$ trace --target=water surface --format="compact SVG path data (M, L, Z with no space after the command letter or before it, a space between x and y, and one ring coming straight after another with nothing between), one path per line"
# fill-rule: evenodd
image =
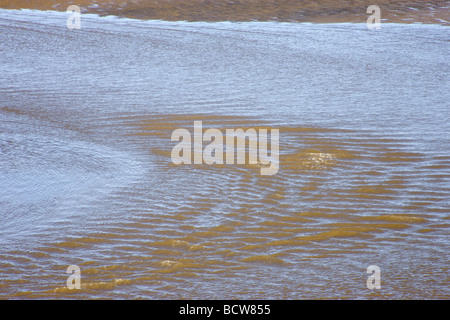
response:
M83 14L81 31L66 29L67 14L55 12L0 10L0 242L0 295L4 298L288 299L333 298L448 299L450 164L449 146L449 27L430 25L383 24L381 30L369 31L364 24L308 24L265 22L227 23L141 21ZM195 120L202 120L204 128L279 128L281 145L280 170L275 176L260 176L258 166L242 165L210 166L206 165L174 166L170 158L172 130L180 127L192 131ZM79 265L82 273L82 289L74 292L65 288L68 265ZM382 289L376 292L366 289L367 266L378 265L382 271Z

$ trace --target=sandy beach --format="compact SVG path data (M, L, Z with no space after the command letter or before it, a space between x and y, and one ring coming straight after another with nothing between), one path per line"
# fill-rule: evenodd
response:
M331 0L318 1L308 0L303 1L287 0L282 1L274 0L242 0L236 1L204 0L143 1L115 0L111 1L99 0L84 0L72 1L64 0L18 1L0 0L0 8L13 9L27 8L32 9L65 11L68 6L74 4L82 7L82 12L97 13L101 15L114 15L123 17L143 19L199 21L272 21L305 22L365 22L368 16L366 12L367 7L375 4L381 8L383 21L388 22L417 23L433 23L449 25L450 17L450 9L448 1L433 1L415 0L411 1L397 0L393 1L381 0L376 1L358 0L354 1L346 0L341 1Z

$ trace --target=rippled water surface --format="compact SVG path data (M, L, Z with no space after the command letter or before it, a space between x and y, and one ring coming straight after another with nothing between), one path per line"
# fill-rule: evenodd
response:
M449 60L450 28L436 25L383 24L381 30L369 31L364 24L299 24L267 22L220 23L141 21L83 14L81 30L67 30L65 13L30 11L0 10L0 298L44 298L255 299L354 298L449 299L449 209L450 189ZM172 165L170 154L172 147L171 132L178 127L192 131L195 120L202 121L204 128L276 128L280 130L280 170L275 176L261 176L258 165ZM67 265L81 267L82 289L71 291L66 288ZM367 266L378 265L381 269L382 290L367 290Z

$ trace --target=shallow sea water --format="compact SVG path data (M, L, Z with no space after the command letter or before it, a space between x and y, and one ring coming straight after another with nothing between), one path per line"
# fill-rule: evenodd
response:
M194 299L448 299L450 173L449 78L449 27L434 25L382 24L380 31L368 30L365 24L311 24L264 22L228 23L142 21L82 14L82 30L66 29L66 13L0 9L0 297L19 299L47 298ZM203 121L203 128L275 128L280 130L280 170L275 176L263 176L254 165L173 165L170 159L172 130L183 127L193 132L194 121ZM366 268L372 264L381 267L382 290L368 290ZM82 290L67 290L67 266L78 265L81 269Z

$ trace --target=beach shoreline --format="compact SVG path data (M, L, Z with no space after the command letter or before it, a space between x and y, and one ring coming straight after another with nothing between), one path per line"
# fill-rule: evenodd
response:
M22 0L18 1L0 0L0 8L9 9L31 9L65 11L69 5L78 5L83 13L94 13L103 16L108 15L147 20L185 21L205 21L209 22L224 21L265 21L325 23L348 22L360 23L366 22L368 17L367 8L371 5L378 5L381 10L381 16L382 22L400 23L426 23L450 25L450 7L447 1L426 1L420 0L408 1L398 0L392 1L380 0L376 2L363 0L351 1L347 0L341 1L334 0L314 1L310 0L300 1L289 0L281 1L269 0L223 1L192 0L188 1L175 0L171 1L115 0L111 1L97 0L79 0L75 2L66 0L59 1L51 0L43 0L31 2Z
M0 75L0 223L0 297L4 299L226 300L379 299L449 299L448 268L450 205L450 139L447 116L450 102L448 28L439 24L385 24L380 31L368 31L364 7L360 23L196 22L146 21L82 13L80 28L70 29L71 12L49 6L51 11L0 9L1 70ZM252 130L259 133L259 161L250 161ZM248 142L227 144L227 132L247 131ZM180 142L176 135L182 134L186 162L177 164L173 152ZM273 175L261 175L269 154L279 170ZM242 149L247 160L226 162L228 145L232 159ZM382 289L372 290L373 271L380 273ZM223 164L208 161L222 153ZM80 289L69 289L78 282Z

